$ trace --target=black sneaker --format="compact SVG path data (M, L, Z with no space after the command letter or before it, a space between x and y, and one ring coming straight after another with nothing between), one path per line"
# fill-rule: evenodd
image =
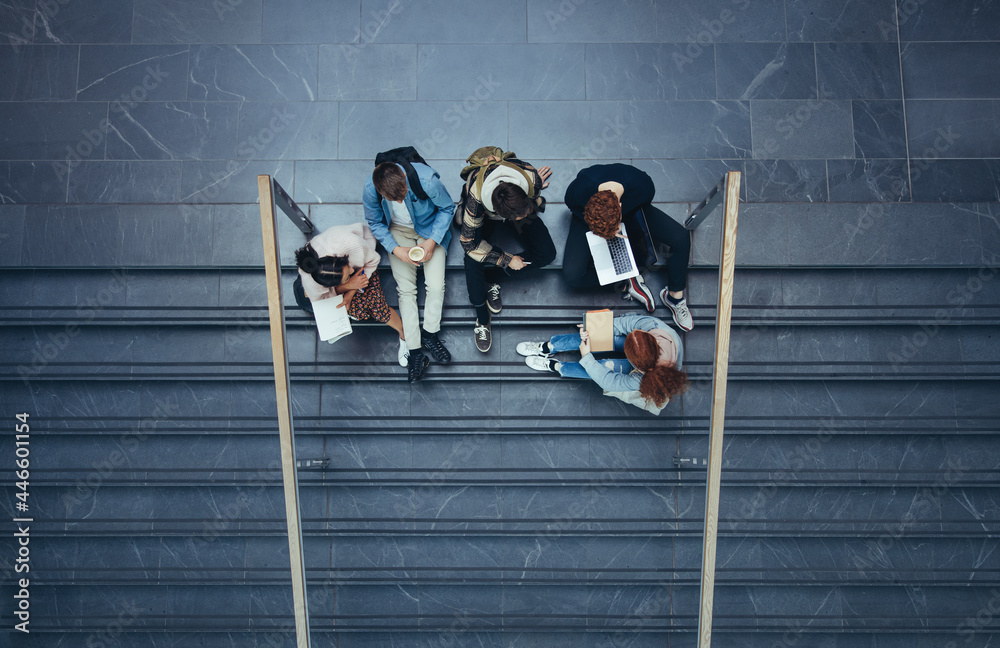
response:
M491 328L489 323L482 325L477 320L474 330L474 334L476 346L479 351L485 353L489 351L492 343Z
M438 333L430 333L421 329L421 335L422 347L430 352L435 361L442 364L447 364L451 362L452 356L445 346Z
M431 362L423 353L421 349L410 350L407 369L407 380L412 383L423 379L426 369Z
M503 306L500 294L500 285L495 283L488 287L486 292L487 302L487 306L491 313L498 314L501 312Z

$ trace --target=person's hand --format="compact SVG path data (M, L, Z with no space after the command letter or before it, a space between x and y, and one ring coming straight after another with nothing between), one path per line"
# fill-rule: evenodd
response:
M522 257L514 255L508 265L508 267L516 271L525 268L526 264Z
M409 257L409 253L410 247L405 247L397 245L393 250L393 254L398 258L412 265L419 267L420 263L414 261Z
M425 263L429 262L438 244L432 239L427 239L418 246L423 249L425 253L423 258L420 263Z
M342 301L335 308L347 308L350 304L356 292L357 291L352 290L342 294Z
M585 330L581 330L580 337L581 337L581 341L579 349L581 356L584 356L591 353L591 349L590 334Z
M355 291L367 287L370 278L362 270L357 272L353 275L345 282L340 285L350 291Z
M549 166L544 166L538 170L539 175L542 181L542 187L543 189L549 186L548 178L553 174Z

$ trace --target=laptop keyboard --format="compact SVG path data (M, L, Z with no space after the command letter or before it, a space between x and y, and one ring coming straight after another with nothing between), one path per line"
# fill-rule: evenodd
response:
M616 237L608 240L608 248L611 256L614 269L617 274L622 274L631 270L631 265L628 250L628 243L626 239Z

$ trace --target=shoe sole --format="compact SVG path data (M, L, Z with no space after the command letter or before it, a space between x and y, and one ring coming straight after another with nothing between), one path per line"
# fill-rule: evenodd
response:
M679 322L676 316L673 316L673 320L675 324L676 324L678 328L685 332L689 332L693 330L693 326L691 327L686 327Z
M664 292L660 292L660 298L664 305L671 312L672 318L676 326L685 332L690 332L693 328L693 323L691 327L686 327L679 322L676 315L670 305L665 296Z
M629 293L633 300L643 305L644 308L649 312L655 312L655 301L649 300L645 298L645 296L636 297L636 295Z
M487 304L487 307L489 311L493 314L499 314L502 310L502 305L500 308L494 309L491 305Z

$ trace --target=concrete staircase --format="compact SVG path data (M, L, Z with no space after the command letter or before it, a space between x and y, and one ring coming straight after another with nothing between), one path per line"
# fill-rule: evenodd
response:
M705 472L679 460L706 457L719 222L715 216L696 232L689 296L697 327L684 337L692 388L657 418L601 396L596 386L536 374L514 353L514 344L565 330L589 307L635 308L608 293L567 294L555 268L534 283L509 283L488 356L474 349L457 241L451 250L444 337L456 360L447 367L432 365L426 381L410 386L396 362L392 332L367 325L333 347L317 341L311 321L295 308L285 282L298 459L330 458L329 469L299 471L314 646L695 646ZM715 646L936 646L971 634L981 644L1000 628L996 619L968 624L969 610L996 609L1000 579L998 482L1000 421L1000 231L997 204L760 203L741 206L715 605ZM5 240L0 337L4 412L29 411L32 424L32 634L18 646L66 646L293 646L291 597L257 211L255 205L129 206L0 207L12 235ZM357 205L312 205L310 215L320 228L361 218ZM553 204L545 216L561 248L568 214ZM302 240L290 223L282 223L284 261ZM2 483L4 512L14 517L12 483ZM382 273L390 303L396 302L388 268ZM12 457L13 439L3 437L0 451ZM15 550L9 537L0 542L6 556ZM0 595L13 596L6 573ZM663 205L680 216L688 205Z

